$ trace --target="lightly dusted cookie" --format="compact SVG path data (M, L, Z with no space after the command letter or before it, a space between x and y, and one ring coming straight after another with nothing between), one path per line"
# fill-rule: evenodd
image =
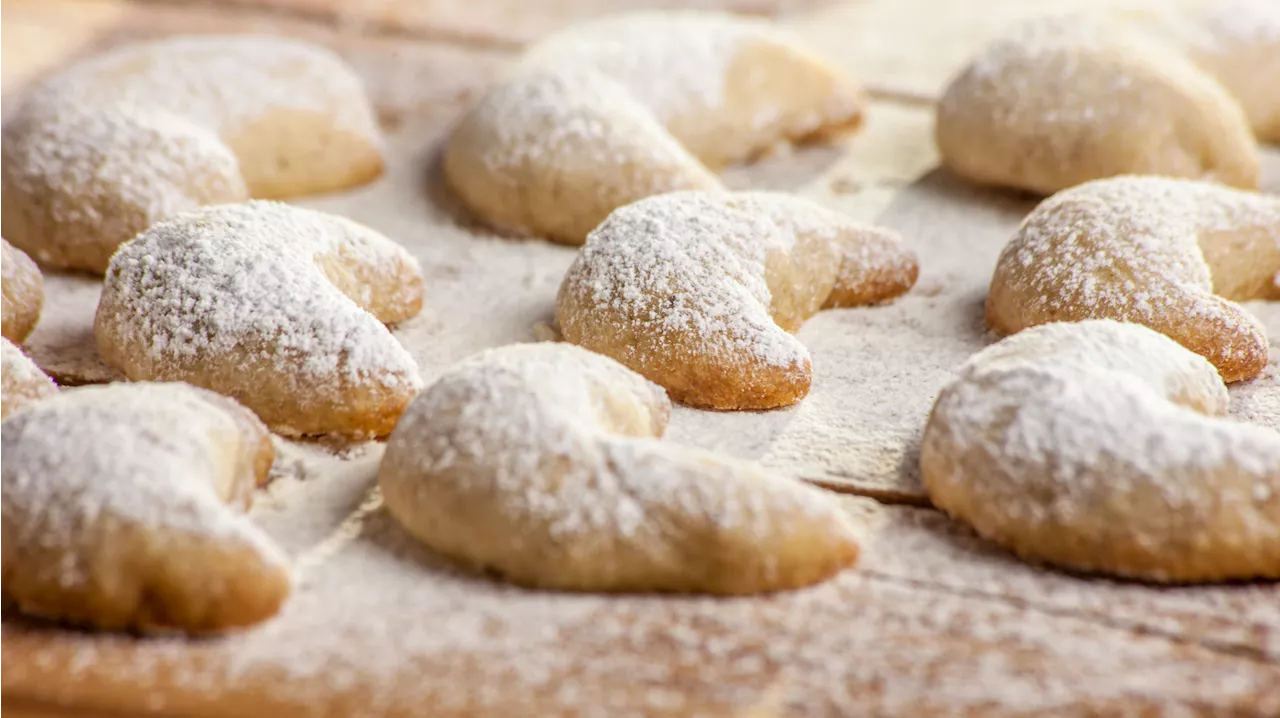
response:
M57 385L40 368L15 345L6 338L0 338L0 419L6 418L11 414L57 393Z
M29 256L4 239L0 239L0 263L2 270L0 317L0 335L20 345L34 328L39 319L43 302L43 278L39 269Z
M1215 78L1240 103L1258 139L1269 142L1280 142L1280 46L1280 4L1272 0L1219 0L1188 8L1171 9L1167 6L1143 9L1127 8L1115 15L1131 29L1141 31L1180 50L1200 68Z
M1006 335L1047 322L1107 318L1143 324L1168 336L1212 362L1228 383L1257 376L1267 365L1269 343L1262 324L1237 301L1280 298L1280 198L1230 189L1211 183L1153 177L1121 177L1085 183L1047 198L1026 218L997 261L986 303L986 319L992 328Z
M791 334L821 309L864 305L890 299L910 290L919 272L914 254L890 231L863 225L808 201L781 193L754 192L732 193L684 192L653 196L616 210L591 236L564 278L557 298L556 317L565 340L609 356L664 387L674 399L690 405L720 409L764 409L794 404L808 393L812 370L808 350Z
M26 409L3 421L3 542L3 591L5 599L30 614L100 629L168 630L201 633L254 624L274 615L290 591L291 579L285 556L242 512L254 488L265 480L274 455L269 433L252 414L227 398L183 384L117 383L69 390Z
M95 336L101 357L133 380L185 381L232 397L256 413L274 431L288 435L334 434L355 437L385 436L421 385L416 364L385 326L415 316L422 307L423 281L417 261L402 247L369 228L340 217L268 201L253 202L203 208L160 223L121 247L107 272L95 322Z
M856 561L859 547L848 517L831 494L795 479L774 475L752 464L660 441L671 407L661 389L612 360L566 343L511 345L483 352L450 368L411 404L388 442L378 478L388 511L411 533L430 548L470 566L495 571L512 582L532 587L584 591L651 591L746 594L800 587L821 581Z
M625 14L574 25L539 42L461 119L447 143L443 164L450 187L471 210L491 226L576 245L614 209L651 195L678 190L723 189L714 171L727 164L752 158L783 142L819 138L859 126L865 102L860 86L803 48L800 42L766 21L706 12L670 11Z
M1048 194L1094 179L1126 174L1147 174L1210 180L1241 188L1257 188L1260 156L1244 110L1220 83L1171 46L1113 20L1084 15L1041 18L1022 25L987 48L952 80L938 106L935 135L944 165L957 174L975 182Z
M1280 577L1280 432L1224 418L1228 403L1227 389L1211 363L1142 325L1102 321L1046 324L1005 339L974 355L938 397L923 435L921 454L922 479L934 504L1025 558L1073 569L1154 581L1196 582Z
M331 51L303 42L273 36L185 36L126 46L82 62L33 89L3 128L3 233L6 238L48 266L103 273L116 246L161 220L203 205L243 201L251 197L282 198L341 189L366 182L382 172L382 143L374 114L357 74Z

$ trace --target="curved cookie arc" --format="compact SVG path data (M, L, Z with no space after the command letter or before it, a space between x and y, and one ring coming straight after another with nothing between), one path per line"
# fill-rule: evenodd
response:
M1143 324L1168 336L1212 361L1227 382L1255 377L1266 367L1269 344L1262 323L1236 302L1260 299L1280 299L1280 199L1204 183L1152 177L1123 177L1086 183L1046 199L1028 216L997 262L986 304L986 319L993 329L1006 334L1047 322L1107 318Z
M664 387L678 402L719 409L765 409L792 404L806 396L812 378L809 353L791 333L820 309L868 304L893 298L909 290L919 273L915 257L892 232L862 225L801 199L778 193L713 193L687 192L655 196L618 209L593 233L564 278L557 300L556 318L566 340L613 358Z
M1029 559L1072 569L1161 582L1197 582L1280 577L1280 433L1224 418L1228 392L1210 363L1141 325L1091 321L1044 325L1010 337L975 355L938 397L924 434L920 461L926 488L936 505L972 525L984 536Z
M181 37L121 47L72 67L35 88L4 126L3 211L5 237L51 266L102 272L116 246L168 217L205 205L333 191L368 181L382 173L382 143L374 114L357 75L332 52L306 43L278 38L245 35Z
M15 345L6 338L0 338L0 418L6 418L10 415L57 393L58 388L54 381Z
M95 323L95 335L102 358L135 380L186 381L234 398L258 414L276 432L289 435L335 434L358 437L387 435L421 383L415 362L384 325L405 320L421 311L423 277L416 261L405 249L370 229L342 218L271 202L256 201L244 204L215 206L179 216L152 228L122 247L110 263Z
M4 239L0 239L0 262L3 274L0 290L2 301L0 308L0 331L7 340L21 344L38 323L43 304L43 276L31 258Z
M463 203L490 225L577 246L614 209L651 195L674 191L723 189L713 170L731 162L749 159L782 142L827 136L858 126L864 103L860 87L803 49L799 42L765 22L703 12L655 12L627 14L584 23L556 33L529 49L504 80L495 85L457 125L445 148L445 176Z
M650 591L746 594L800 587L823 580L856 560L859 545L839 505L821 490L712 453L658 442L671 409L662 390L614 361L568 344L512 345L484 352L451 368L413 402L391 438L378 477L388 510L408 531L432 549L472 567L492 570L520 585L575 591Z
M1084 15L1042 18L1025 23L987 48L952 80L938 106L935 138L945 165L959 175L979 183L1049 194L1090 180L1126 174L1148 174L1215 181L1241 188L1257 188L1260 163L1257 146L1243 109L1221 84L1169 45L1118 23Z
M265 534L240 513L255 486L265 480L274 453L267 430L251 414L226 398L184 385L142 383L73 389L24 410L3 423L3 588L5 596L27 613L100 629L167 630L202 633L249 625L274 615L290 591L291 579L286 557Z

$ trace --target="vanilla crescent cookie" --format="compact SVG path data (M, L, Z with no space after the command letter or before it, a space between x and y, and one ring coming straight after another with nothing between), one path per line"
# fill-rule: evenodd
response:
M863 225L808 201L785 194L762 192L726 193L682 192L649 197L614 211L591 235L564 279L557 298L556 317L565 340L609 356L666 388L674 399L690 405L720 409L765 409L793 404L806 396L812 379L809 352L791 333L820 309L862 305L890 299L910 290L919 272L914 254L890 231Z
M0 338L0 420L39 401L57 393L57 387L53 380L47 375L15 345L6 338Z
M1047 322L1107 318L1143 324L1165 334L1213 363L1228 383L1257 376L1267 365L1269 343L1262 324L1236 301L1280 298L1280 198L1198 182L1152 177L1121 177L1087 183L1057 194L1041 203L1026 219L998 259L986 304L986 320L996 331L1007 334Z
M1259 175L1259 151L1242 107L1220 83L1168 44L1113 20L1084 15L1045 18L1026 23L988 47L953 79L938 105L935 134L943 162L954 173L976 182L1047 194L1093 179L1132 173L1214 180L1231 186L1256 188Z
M156 222L203 205L242 201L253 197L280 198L346 188L375 178L382 170L382 144L375 116L358 75L331 51L303 42L268 36L203 36L176 38L125 46L79 64L37 86L3 127L3 234L47 266L103 272L116 247Z
M1280 4L1272 0L1224 0L1178 11L1165 8L1146 12L1129 9L1118 15L1134 29L1146 32L1182 51L1198 66L1219 81L1242 106L1257 137L1263 141L1280 142L1280 57Z
M674 11L625 14L575 25L538 42L458 124L447 144L443 161L447 180L460 199L490 225L577 246L613 209L648 196L671 191L723 188L712 171L728 163L752 158L782 142L818 138L860 125L865 100L860 86L804 49L800 42L766 21L705 12Z
M31 258L0 237L0 262L2 274L0 289L2 300L0 307L0 335L16 343L20 343L31 333L39 319L43 302L43 278L39 269Z
M747 594L801 587L823 580L856 561L859 545L848 518L835 500L820 489L711 452L659 442L671 408L661 389L606 357L561 342L508 346L483 352L452 367L411 404L389 440L378 478L387 509L409 532L433 550L474 568L493 570L517 585L583 591L650 591Z
M356 437L385 436L422 384L415 363L384 325L414 317L422 307L422 276L416 260L399 245L372 230L347 219L273 202L256 202L208 207L161 222L121 247L108 269L96 317L95 334L101 358L134 380L185 381L232 397L258 414L274 431L288 435L338 434Z
M274 542L242 513L255 487L266 479L274 454L269 432L252 414L225 397L182 384L120 383L69 390L28 408L3 422L3 542L3 594L26 613L101 629L177 630L196 634L258 623L274 614L290 592L291 579L287 559Z
M1001 341L973 356L938 397L923 435L921 454L922 479L934 504L973 526L979 533L1028 559L1072 569L1156 581L1196 582L1280 577L1280 432L1224 418L1229 394L1211 363L1142 325L1102 321L1042 325Z

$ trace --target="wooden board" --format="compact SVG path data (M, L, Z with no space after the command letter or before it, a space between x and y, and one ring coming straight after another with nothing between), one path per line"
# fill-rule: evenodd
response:
M888 307L820 314L799 335L816 357L813 395L794 410L753 415L677 411L669 439L758 458L766 465L859 495L846 500L868 539L860 566L813 590L751 599L571 596L521 590L458 573L408 538L380 508L373 480L381 446L336 447L280 441L274 480L253 515L299 562L299 588L279 619L242 634L206 641L77 633L5 616L0 683L9 715L559 715L1078 715L1184 713L1280 715L1280 591L1273 583L1171 589L1062 574L1024 565L928 507L915 472L914 446L927 404L954 364L989 341L978 310L992 259L1032 201L971 188L935 168L928 99L956 59L1009 18L1063 3L798 2L723 0L719 6L778 13L840 63L883 90L864 131L829 147L806 148L727 172L729 184L791 190L902 232L921 255L925 273L913 294ZM4 0L3 91L10 103L40 74L85 53L134 39L184 32L256 31L304 37L334 47L363 75L391 136L393 164L387 176L368 188L306 203L366 222L405 243L425 263L429 311L398 332L427 374L482 346L538 338L570 249L479 234L441 188L434 157L450 123L520 44L568 21L641 3L623 0L338 3L334 0L175 2L108 0ZM98 286L92 278L49 276L50 291L60 297L33 338L33 354L47 366L98 381L89 329ZM1280 385L1270 377L1233 390L1233 414L1280 429ZM503 288L503 295L459 305L483 281ZM1280 336L1280 310L1256 306L1273 335ZM873 390L885 385L911 387L895 398ZM1269 154L1270 183L1280 178L1275 152Z

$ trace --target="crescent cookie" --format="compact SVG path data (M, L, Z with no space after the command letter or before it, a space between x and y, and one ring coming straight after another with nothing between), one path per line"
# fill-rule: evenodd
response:
M123 47L72 67L36 88L3 129L3 234L46 265L102 273L117 246L157 222L203 205L242 201L254 197L279 198L341 189L368 181L382 171L382 143L373 110L356 73L330 51L307 43L267 36L204 36L175 38Z
M158 224L121 247L110 263L96 317L95 334L100 356L133 380L185 381L230 396L253 411L276 432L288 435L338 434L356 437L385 436L421 385L416 364L384 325L414 317L422 307L422 276L416 260L406 250L373 230L343 218L273 202L256 202L208 207Z
M938 105L935 136L944 164L956 174L976 182L1047 194L1093 179L1131 173L1214 180L1235 187L1256 188L1259 175L1259 153L1244 111L1222 85L1173 48L1116 22L1083 16L1049 17L1024 24L987 48L952 81Z
M253 415L227 398L181 384L118 384L69 390L26 409L3 422L3 591L5 600L31 614L101 629L164 629L198 633L254 624L274 614L289 594L291 579L285 556L239 509L247 507L252 490L265 480L274 455L269 433Z
M839 504L821 489L710 452L659 442L671 408L661 389L607 358L561 342L509 346L483 352L449 369L412 403L389 440L378 478L387 509L409 532L433 550L475 568L491 570L519 585L574 591L648 591L747 594L801 587L822 581L855 561L860 550L851 525Z
M1258 139L1273 142L1280 141L1280 76L1280 4L1270 0L1224 0L1183 12L1169 11L1145 12L1129 10L1121 15L1135 29L1144 31L1182 51L1198 66L1218 80L1241 105Z
M6 338L0 338L0 420L41 400L57 393L57 385L39 367L16 346Z
M998 332L1008 334L1047 322L1107 318L1142 324L1167 335L1185 347L1209 359L1228 383L1257 376L1266 366L1269 344L1262 324L1236 301L1280 298L1280 198L1235 190L1208 183L1150 177L1122 177L1091 182L1062 192L1044 201L1028 216L997 262L986 304L986 321Z
M39 319L43 302L43 278L39 269L29 256L5 240L0 239L0 263L2 270L0 317L0 333L3 337L20 344L31 333Z
M893 298L909 290L919 274L915 257L892 232L855 223L843 215L790 195L763 192L723 193L683 192L654 196L617 209L590 237L565 277L558 294L556 317L565 340L611 357L666 388L674 399L690 405L720 409L767 409L796 403L806 395L812 379L809 352L791 333L820 309L863 305Z
M1280 577L1280 432L1227 419L1228 392L1213 365L1169 339L1142 326L1104 321L1047 324L1006 339L972 356L938 398L924 432L921 454L922 477L932 501L988 538L1031 560L1077 570L1155 581L1199 582Z
M577 246L613 209L651 195L678 190L723 189L713 169L753 157L783 142L827 136L859 125L865 100L860 86L804 49L798 41L767 22L721 14L685 11L626 14L572 26L538 43L457 125L444 152L445 177L461 200L490 225Z

